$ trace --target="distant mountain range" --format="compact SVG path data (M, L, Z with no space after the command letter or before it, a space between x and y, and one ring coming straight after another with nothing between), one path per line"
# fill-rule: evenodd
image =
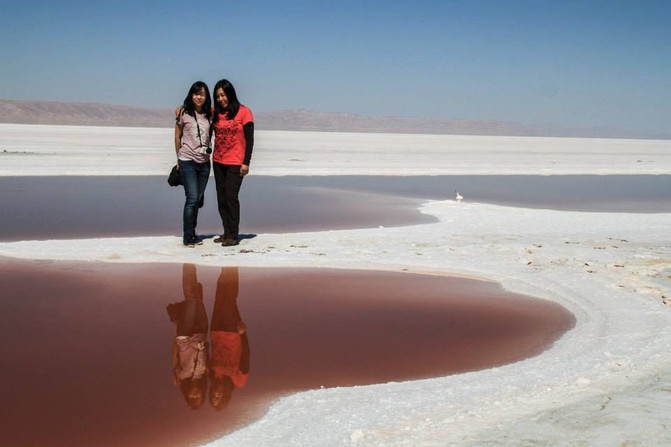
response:
M0 99L0 122L7 123L99 126L144 127L174 127L174 113L167 109L156 109L127 106L97 104L93 103L77 103L27 100L10 100Z
M608 128L573 128L551 125L527 125L519 123L494 120L479 120L436 118L421 118L394 116L367 116L350 113L317 112L300 109L254 112L256 128L262 130L320 131L351 132L433 134L466 135L580 137L615 138L670 139L671 134L650 133ZM174 122L173 111L169 109L158 109L104 104L0 99L0 123L135 127L172 127Z

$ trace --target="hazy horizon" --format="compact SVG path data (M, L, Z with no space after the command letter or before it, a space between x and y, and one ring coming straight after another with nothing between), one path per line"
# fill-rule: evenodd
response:
M438 118L431 119L402 116L376 116L337 112L317 112L304 109L286 109L254 113L256 130L375 133L441 135L506 136L637 139L660 140L671 140L671 133L636 131L624 129L599 127L583 128L549 125L532 125L509 121L478 119L471 120ZM144 108L135 106L49 101L21 100L9 100L0 98L0 123L9 124L96 126L162 128L171 128L175 125L173 108Z

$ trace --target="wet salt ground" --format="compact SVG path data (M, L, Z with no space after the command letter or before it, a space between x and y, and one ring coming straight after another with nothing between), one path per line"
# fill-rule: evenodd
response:
M49 306L39 300L15 313L6 312L11 321L70 321L52 331L63 337L54 339L53 334L17 332L31 341L38 334L46 348L38 352L38 358L12 364L6 371L20 370L14 377L27 377L28 386L4 374L3 383L18 383L17 387L7 387L10 397L2 407L7 427L16 427L9 435L21 437L35 430L19 420L44 420L45 428L36 432L55 445L76 444L72 439L95 445L181 445L210 439L256 418L278 391L252 391L258 354L251 328L252 372L250 382L242 389L236 390L230 408L219 414L207 406L190 414L178 391L172 385L169 346L174 329L163 314L171 335L161 341L161 353L150 352L143 341L152 339L151 331L129 330L134 325L136 308L148 301L147 292L139 295L121 284L128 281L117 276L114 286L105 282L83 289L89 291L91 310L79 302L61 308L57 305L81 286L72 286L72 293L60 294L49 286L60 282L39 277L49 264L37 264L40 271L22 275L17 272L4 276L21 278L41 290ZM5 240L39 238L166 234L178 234L182 190L167 188L163 178L44 178L16 178L2 185L3 218L0 223ZM451 198L454 177L429 178L428 184L403 177L369 181L363 178L265 178L255 186L250 177L243 187L243 206L248 206L247 219L260 209L259 215L245 224L248 233L409 224L426 217L416 212L414 205L424 198ZM553 178L534 177L505 177L500 185L494 177L457 178L456 185L469 200L487 202L488 195L497 196L503 205L511 197L529 201L516 205L533 207L543 197L549 204L537 204L538 208L593 207L598 211L658 212L669 210L668 176L619 176L574 178L555 178L555 190L548 189ZM91 313L103 324L107 317L94 311L109 307L122 307L126 313L109 313L118 325L101 324L103 331L118 334L114 340L103 342L102 349L93 342L106 339L96 334L99 328L81 326ZM163 369L150 375L167 377L160 394L144 390L143 366L147 357ZM63 338L80 352L71 365L52 364ZM51 264L56 271L64 266L73 274L81 268L102 277L108 274L89 265ZM218 229L213 193L208 202L214 234ZM29 402L27 390L35 388L38 395L33 401L48 402L27 407L17 402ZM2 357L11 357L22 349L7 343ZM60 402L80 395L71 413ZM110 374L123 376L125 381L108 387ZM517 178L519 192L514 194L506 187ZM41 296L30 291L11 301L24 302L26 296ZM306 384L330 386L325 377ZM146 289L168 296L156 283ZM469 179L475 183L465 189L459 186ZM333 287L321 285L314 296ZM526 304L510 304L511 309L521 310ZM412 375L401 379L380 377L381 381L411 379ZM153 310L165 314L164 302ZM159 273L146 273L146 278L166 276ZM106 357L96 357L93 352L106 351ZM10 281L3 279L0 283L5 291ZM265 328L268 319L260 319L259 327ZM13 309L12 303L2 303L4 309ZM584 187L588 194L573 194ZM53 379L51 370L63 375ZM16 445L2 438L0 444ZM439 181L451 179L445 188ZM206 409L215 416L203 417ZM147 419L152 412L159 416L155 419ZM301 307L311 307L307 299ZM179 410L178 417L167 414ZM181 284L175 283L175 290L181 290ZM267 296L276 295L270 287ZM348 343L357 345L359 338ZM81 371L92 371L87 377ZM135 266L127 268L143 272ZM276 333L284 333L284 325Z
M273 177L251 176L245 179L241 192L242 211L241 231L246 234L407 225L434 221L432 217L417 213L417 205L427 199L454 199L454 189L459 189L468 201L533 208L603 212L627 212L654 213L671 211L671 176L640 175L634 176L571 176L446 176L424 177L334 176L320 177ZM163 177L125 177L0 177L0 204L4 213L0 223L0 240L132 236L181 235L182 187L170 188ZM205 206L201 211L198 230L202 234L220 234L221 226L216 207L213 178L208 186Z
M3 218L0 222L0 240L10 240L136 236L181 235L184 192L182 187L169 188L164 177L32 177L0 178L0 201L3 211ZM420 200L360 192L344 192L290 182L279 181L275 178L249 176L243 184L241 191L241 232L245 234L403 225L435 221L432 217L421 215L417 210ZM205 205L199 213L198 233L204 235L222 233L221 221L217 209L214 179L210 178L206 192Z
M573 315L554 303L504 292L496 283L456 278L395 273L328 270L219 268L187 266L197 271L208 319L212 317L215 295L229 294L247 328L250 358L249 379L242 388L235 389L228 407L218 413L206 402L197 410L190 410L172 379L171 345L176 328L167 315L166 305L184 300L183 286L193 280L183 274L185 265L134 265L3 260L0 264L2 359L0 381L3 385L1 445L91 445L106 446L189 445L217 438L258 418L277 396L300 390L416 379L486 368L538 354L574 325Z

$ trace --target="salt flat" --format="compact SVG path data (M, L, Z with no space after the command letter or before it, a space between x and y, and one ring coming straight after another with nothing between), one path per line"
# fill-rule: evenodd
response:
M637 140L425 135L257 131L251 173L258 175L435 175L531 174L536 175L569 174L669 174L671 163L671 140ZM175 161L172 129L161 129L0 124L0 176L31 175L166 175Z
M465 275L493 279L512 291L557 301L575 313L578 325L542 355L502 367L434 379L362 387L315 390L294 395L277 402L263 419L211 445L299 446L590 445L671 445L671 307L665 304L671 295L671 214L597 213L523 209L471 203L465 190L466 201L426 201L420 211L437 217L439 222L405 227L257 235L234 248L222 248L209 241L194 249L183 248L177 236L76 240L24 241L0 244L0 256L39 259L96 260L110 262L191 262L208 265L331 267ZM658 141L432 136L373 134L331 134L288 132L260 132L252 172L265 175L394 174L671 174L671 142ZM165 174L171 163L171 133L161 129L123 129L1 125L0 148L9 152L3 155L2 175L36 175Z

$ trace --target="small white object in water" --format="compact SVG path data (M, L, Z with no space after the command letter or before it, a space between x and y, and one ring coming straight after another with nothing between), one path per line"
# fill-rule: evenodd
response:
M459 201L463 200L463 196L460 194L458 190L455 190L456 195L455 197L458 202L461 202Z

